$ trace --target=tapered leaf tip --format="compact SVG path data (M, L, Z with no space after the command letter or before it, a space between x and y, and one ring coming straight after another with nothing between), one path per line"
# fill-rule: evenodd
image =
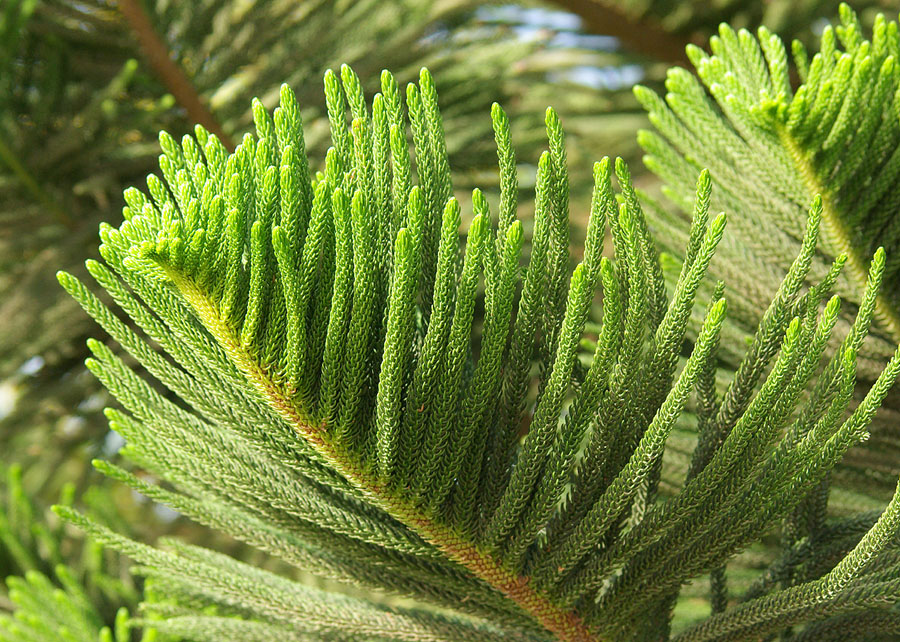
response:
M411 188L408 197L408 208L415 209L423 207L424 201L424 195L420 186L416 185Z
M718 26L718 33L721 38L726 38L735 33L733 28L726 22L720 22Z
M551 155L549 151L544 150L541 155L538 162L539 171L550 171L551 165Z
M643 104L645 100L650 98L652 94L656 95L647 87L639 84L632 87L632 92L638 101Z
M809 227L818 227L819 221L822 217L822 194L816 194L813 198L812 202L809 207L809 216L808 223Z
M470 239L478 239L485 234L488 224L486 217L481 214L477 214L472 219L469 230L469 235Z
M725 315L727 311L727 298L722 297L715 302L711 308L709 317L711 322L718 323Z
M396 243L396 250L398 255L403 256L409 252L410 248L410 241L409 234L406 228L400 228L397 234Z
M171 148L177 145L177 144L173 136L166 131L161 129L158 134L158 139L160 146L164 149Z
M72 523L77 522L78 514L75 510L68 506L59 504L55 504L51 506L51 510L59 517L65 521Z
M855 13L851 7L846 2L842 2L839 6L839 14L842 21L847 22L853 20L855 16Z
M685 46L685 51L688 58L695 67L699 67L701 62L706 56L706 52L700 47L692 43Z
M826 314L831 315L835 315L841 306L841 300L840 296L835 294L829 300L825 307Z
M725 227L727 223L727 216L723 211L716 216L711 225L712 230L716 233L721 232Z
M520 246L523 240L524 234L522 227L521 221L516 220L511 224L507 233L507 237L510 243L514 246Z
M487 213L489 206L486 198L480 188L474 188L472 194L473 209L477 213Z

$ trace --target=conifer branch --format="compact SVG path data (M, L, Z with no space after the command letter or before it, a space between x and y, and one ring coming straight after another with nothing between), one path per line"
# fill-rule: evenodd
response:
M213 304L192 282L173 270L167 269L167 274L192 306L199 318L257 390L302 437L307 440L326 461L365 494L368 499L401 522L410 526L427 541L514 602L562 642L602 642L603 638L595 637L574 612L561 609L528 582L530 578L513 573L499 565L493 557L445 526L424 515L415 505L394 493L351 456L329 440L324 425L313 425L294 404L290 397L258 364L243 348Z
M75 223L69 215L49 194L47 190L43 188L4 141L0 139L0 159L18 178L21 183L32 196L56 218L58 222L70 229L75 229Z
M568 173L561 122L551 109L546 119L549 148L537 163L535 223L527 272L521 270L522 226L515 218L512 150L502 109L492 109L502 170L501 216L496 225L484 194L473 192L474 215L461 248L459 203L453 197L437 95L427 69L406 92L413 145L409 148L397 84L386 71L370 112L357 76L347 67L324 78L334 145L318 173L309 168L297 99L286 85L273 115L254 102L255 136L247 134L232 155L203 126L180 144L162 134L161 177L148 176L148 193L128 189L122 226L101 228L101 254L111 269L90 261L87 270L172 361L162 357L73 276L60 272L59 281L144 369L185 403L172 402L102 342L90 340L88 367L126 408L108 411L111 426L128 439L130 459L174 486L156 490L119 468L100 466L109 475L296 565L366 586L379 586L520 630L524 636L582 642L623 639L666 628L663 615L647 626L645 610L660 607L691 577L712 571L796 510L864 431L900 369L900 352L893 357L866 398L844 422L854 388L858 352L870 325L887 264L883 250L875 252L857 317L836 355L825 353L840 308L835 297L819 311L847 258L836 260L821 283L803 291L816 253L823 202L814 198L801 247L721 402L715 391L715 358L727 309L721 286L715 289L683 369L677 369L698 294L725 229L725 214L709 219L711 175L701 171L686 259L670 300L649 226L624 161L598 161L583 261L569 273ZM364 602L343 601L360 619L335 619L328 594L317 595L322 610L303 619L309 591L199 548L162 554L63 511L67 518L148 565L145 573L175 596L223 608L223 616L202 616L209 626L240 633L322 625L357 634L385 615ZM900 590L871 568L900 526L891 510L839 566L827 599L877 609L857 592L870 584L891 600ZM667 502L654 501L666 444L697 385L705 397L703 449L681 493ZM451 628L484 637L486 623L439 622L422 612L397 612L393 617L442 641ZM578 368L579 349L597 286L604 288L604 320L589 368ZM767 630L814 615L813 607L755 613L751 624ZM161 604L162 629L197 631L199 611ZM614 259L602 256L605 224L612 232ZM532 427L520 444L513 436L526 416ZM484 293L484 322L474 323L480 290ZM286 591L296 597L273 609L272 600ZM789 599L791 591L777 591L759 600ZM235 597L232 574L247 596ZM613 173L623 196L612 192Z
M724 244L731 263L721 275L748 293L739 321L750 331L767 303L759 284L764 281L774 285L795 254L800 238L797 211L817 193L823 201L823 256L814 262L813 273L822 273L833 259L846 256L847 276L836 280L837 292L855 302L865 282L866 266L881 245L888 251L885 284L876 304L877 337L862 348L861 376L872 381L893 352L893 344L900 336L900 300L895 279L900 264L896 252L900 226L893 215L900 200L897 183L900 155L896 151L900 133L892 117L900 96L896 93L900 76L896 24L882 15L876 16L870 37L865 34L857 16L847 4L840 4L840 23L823 29L819 52L809 52L796 40L791 47L763 26L754 34L722 24L710 41L710 54L692 45L687 49L697 76L677 67L668 71L664 98L640 86L634 89L656 130L638 133L647 166L667 183L668 193L686 209L693 186L692 172L683 172L686 165L709 167L715 190L717 207L748 213L735 220L735 235ZM803 82L796 89L790 78L794 68ZM671 224L684 226L683 220L671 219Z

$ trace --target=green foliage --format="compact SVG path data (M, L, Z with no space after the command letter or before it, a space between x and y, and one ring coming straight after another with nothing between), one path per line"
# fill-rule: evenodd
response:
M778 263L789 261L801 237L798 212L817 194L821 194L825 224L817 273L823 273L836 255L847 253L846 277L838 280L837 287L853 292L852 299L858 302L868 263L881 242L892 248L891 218L893 193L891 154L897 145L893 114L898 75L895 62L898 53L897 23L878 18L872 42L864 40L854 13L843 4L841 28L827 27L822 37L822 50L811 59L798 42L793 49L803 83L794 91L791 86L785 44L763 27L757 37L722 26L711 42L712 56L690 47L689 52L699 73L699 80L683 69L671 69L667 83L666 104L643 87L636 90L662 136L644 131L641 135L649 166L660 174L685 204L690 194L690 166L708 166L716 189L715 203L745 213L730 245L742 244L748 257ZM886 263L886 285L876 304L879 332L896 338L896 257ZM868 347L887 357L894 351L879 340ZM752 304L760 308L759 287L747 294ZM758 272L770 282L777 278L771 269ZM707 98L700 81L711 91Z
M700 78L679 67L669 70L664 100L643 86L635 90L658 131L639 133L647 166L664 179L667 195L689 213L694 174L708 167L713 185L713 206L742 214L734 219L734 233L724 241L723 260L714 264L713 271L741 293L734 300L734 315L744 332L751 332L767 304L768 293L797 252L802 236L802 211L817 193L822 199L822 238L810 272L820 279L838 256L846 264L834 287L848 303L841 312L838 334L847 333L861 302L868 266L879 247L887 249L882 287L874 302L872 338L860 347L859 375L872 382L892 354L900 335L900 291L898 287L900 228L897 218L900 129L896 126L900 84L898 24L879 15L875 18L871 40L865 40L857 15L846 5L841 6L841 25L824 29L819 52L812 55L797 41L790 47L801 83L794 89L787 48L780 38L761 27L755 36L723 25L711 42L711 55L689 46L688 52ZM840 483L872 492L874 482L885 490L892 488L897 474L896 422L887 412L875 421L871 446L859 450L840 471ZM680 254L678 244L688 233L686 219L659 211L655 221L673 231L663 242L669 252ZM729 361L737 364L739 336L724 343L731 346ZM897 406L896 397L886 403L893 412Z
M56 587L50 579L36 571L29 572L25 578L13 577L7 579L10 598L16 609L15 616L0 615L0 641L30 640L51 642L62 639L74 642L130 642L131 632L128 611L124 608L119 611L113 629L103 626L91 603L73 578L67 575L65 566L58 566L56 578L66 587L62 589ZM142 639L149 642L156 639L156 634L148 633Z
M54 642L65 640L69 642L130 642L132 638L129 611L137 608L138 592L119 556L103 550L100 545L67 536L62 522L53 515L46 519L41 508L24 492L21 469L13 467L8 470L0 487L5 491L0 499L0 571L5 577L6 592L0 598L3 610L0 614L0 641ZM99 489L93 489L84 499L95 519L109 524L110 497ZM70 484L63 492L60 506L69 506L73 500L74 489ZM152 629L147 629L142 639L146 642L158 640ZM116 528L126 528L122 522L112 521Z
M522 133L539 128L539 110L553 91L549 75L582 65L605 65L610 54L587 49L579 44L545 49L553 33L526 42L516 35L522 15L480 16L481 2L414 0L313 0L294 7L293 3L218 2L202 6L161 0L114 3L103 0L0 0L0 251L0 397L10 392L16 403L10 411L0 403L0 460L25 466L27 486L52 498L67 479L85 480L85 471L75 466L101 454L106 431L100 409L111 402L83 365L92 325L56 285L53 275L60 266L84 278L83 259L96 256L96 230L99 222L121 223L121 191L144 178L157 165L157 132L163 127L179 140L193 125L183 97L154 69L143 31L137 32L123 16L124 6L141 6L166 55L183 70L189 88L233 140L253 125L256 111L276 105L284 80L300 91L309 153L322 158L330 142L325 105L315 82L329 66L353 60L366 88L378 87L380 66L389 63L403 82L415 78L422 63L442 73L448 152L458 170L458 181L490 187L486 175L495 163L490 121L483 117L494 97L514 105L509 116ZM613 113L603 131L608 145L630 143L639 116L633 104L625 118ZM573 85L567 93L571 116L597 122L595 90ZM535 137L519 141L529 151L539 144ZM263 104L251 109L251 96L259 96ZM306 150L296 150L302 162Z
M356 75L347 67L324 77L333 145L318 168L303 157L307 146L296 99L286 86L273 115L255 106L256 137L247 134L231 156L202 126L180 144L162 134L161 177L148 177L148 194L130 188L122 226L101 226L101 261L88 261L88 272L135 323L132 330L77 278L60 272L59 281L150 377L95 339L87 365L124 407L107 411L111 427L127 439L126 456L165 486L103 461L96 467L146 496L309 572L414 598L414 606L391 607L316 591L217 553L172 541L162 550L139 544L64 507L58 512L137 561L159 595L146 605L160 631L211 639L563 639L655 639L668 636L671 597L688 580L721 566L807 504L848 448L868 437L867 426L900 370L900 355L891 358L860 404L851 407L859 350L878 306L887 258L875 251L852 330L835 351L826 351L841 305L835 296L820 310L845 263L841 258L819 280L810 275L826 211L823 199L813 199L800 247L724 395L713 384L726 307L721 285L701 304L707 311L683 368L679 358L702 282L724 234L725 215L709 218L711 174L700 173L685 263L670 295L643 210L623 161L597 163L583 259L570 273L568 171L560 119L552 109L545 114L549 148L538 160L534 225L525 270L506 115L498 105L492 111L501 169L500 214L477 189L463 244L434 82L425 69L402 97L388 72L369 108ZM839 541L844 548L804 573L762 581L741 605L717 596L718 614L677 636L693 640L756 639L808 622L846 616L884 620L896 599L898 493L883 514L855 531L826 523L795 542L818 553ZM680 493L667 501L656 500L666 442L696 388L703 416L700 444ZM593 355L584 365L577 356L597 288L603 291L603 318ZM606 226L612 234L613 258L603 257Z

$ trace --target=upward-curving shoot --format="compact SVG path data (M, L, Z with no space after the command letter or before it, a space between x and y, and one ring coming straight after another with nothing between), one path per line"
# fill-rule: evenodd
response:
M454 196L434 82L426 70L403 94L389 73L382 74L382 91L367 103L356 75L347 67L324 78L333 145L324 159L307 159L298 104L286 85L273 115L254 102L255 136L247 135L232 155L202 127L179 143L162 134L161 177L148 176L148 193L129 189L121 227L101 227L103 262L88 262L88 271L134 323L127 324L76 278L60 272L61 283L133 359L95 340L89 367L122 404L107 411L111 426L127 439L126 457L150 477L97 461L99 470L201 522L313 574L414 599L401 607L321 590L175 540L158 549L130 540L63 508L61 514L138 561L154 588L147 612L158 632L201 640L657 640L669 636L671 607L682 584L723 567L730 558L771 531L818 489L847 449L867 436L866 426L900 370L900 358L894 357L860 404L850 409L858 353L878 306L886 255L875 252L852 333L832 338L841 303L829 294L846 259L841 256L818 284L805 287L823 220L823 202L813 199L799 255L776 292L741 366L726 387L716 386L717 353L729 290L719 284L710 300L695 300L725 228L725 215L710 215L710 174L700 173L686 256L674 289L667 289L654 242L625 163L604 158L594 166L594 189L582 260L571 270L567 161L561 120L552 109L545 114L549 147L537 162L533 226L517 218L518 167L504 110L492 108L500 171L499 206L477 189L466 212ZM900 559L888 545L900 529L900 498L800 582L761 580L741 603L716 580L715 615L678 635L679 640L753 640L810 621L850 617L884 622L896 617L886 604L900 599ZM658 499L667 439L689 405L699 413L699 435L691 466L673 497ZM693 308L706 309L705 319L686 344ZM596 334L588 321L602 296L602 316Z

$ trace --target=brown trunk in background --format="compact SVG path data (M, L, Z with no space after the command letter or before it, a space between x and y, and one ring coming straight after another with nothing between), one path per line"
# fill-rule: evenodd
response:
M595 34L616 36L626 50L665 62L690 67L685 51L686 46L691 43L690 39L671 34L654 20L644 18L636 20L629 17L621 9L600 0L554 0L560 7L582 18L585 31Z
M189 122L198 123L214 134L231 151L235 150L233 142L207 107L184 72L171 58L167 47L156 32L150 19L139 0L119 0L117 4L120 11L137 37L142 52L146 61L169 92L186 111Z

